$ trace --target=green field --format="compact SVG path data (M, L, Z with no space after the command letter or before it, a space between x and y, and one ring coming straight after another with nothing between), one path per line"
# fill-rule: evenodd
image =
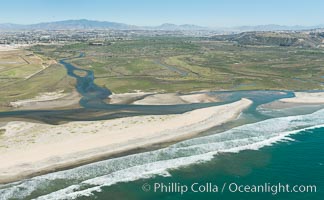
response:
M266 39L260 39L260 33L257 39L267 44L244 44L255 40L249 36L248 40L242 40L238 35L228 40L226 35L221 38L173 37L140 37L129 40L107 40L103 46L95 46L88 43L73 43L62 45L35 45L20 50L0 52L0 111L16 109L9 104L18 100L30 99L39 96L43 93L63 91L68 93L75 89L76 80L68 75L64 66L57 62L63 58L69 58L69 62L80 68L94 71L96 85L110 89L114 93L120 93L140 91L151 92L188 92L206 90L313 90L324 89L324 49L322 45L308 46L283 45L281 40L277 40L265 33ZM76 71L77 76L85 76L87 72L81 71ZM79 57L80 53L84 53L85 57Z
M194 38L151 37L153 38L139 38L131 40L109 42L104 46L92 46L85 43L81 43L62 46L35 46L30 49L37 53L55 59L77 56L80 52L85 52L85 57L71 59L72 63L81 68L93 70L96 77L95 83L110 89L115 93L130 92L135 90L172 92L179 91L194 91L206 89L217 90L240 90L257 89L261 90L278 89L298 90L311 89L323 89L322 85L324 73L324 48L305 48L281 46L243 45L238 45L234 42Z
M63 90L67 92L71 91L74 88L75 80L67 75L64 67L43 56L41 57L33 55L30 51L19 50L19 51L0 52L0 80L1 84L0 89L0 110L12 109L9 105L10 102L18 100L32 98L40 94L40 93L58 91Z

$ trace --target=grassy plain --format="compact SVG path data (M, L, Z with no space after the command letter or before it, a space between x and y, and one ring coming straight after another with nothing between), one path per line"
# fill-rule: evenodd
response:
M44 92L51 92L59 90L71 91L73 89L75 80L67 76L65 68L52 60L43 56L40 57L33 54L32 52L24 50L17 50L15 51L4 51L0 52L0 110L5 110L10 109L9 103L16 100L32 98Z
M116 93L131 92L135 90L150 91L164 91L168 92L183 91L194 91L206 89L219 90L237 90L260 89L264 90L275 89L301 90L308 89L322 89L324 80L324 48L305 48L281 46L243 45L238 45L234 42L226 41L215 41L203 38L169 37L151 37L120 41L112 41L103 46L93 46L83 43L60 46L35 46L30 49L44 56L56 59L76 56L81 52L85 52L85 57L71 59L71 62L81 68L93 70L96 78L95 82L110 89Z

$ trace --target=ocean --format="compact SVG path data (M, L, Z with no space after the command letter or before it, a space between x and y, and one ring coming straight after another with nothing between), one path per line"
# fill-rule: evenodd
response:
M288 116L283 115L256 122L252 120L246 124L236 125L223 131L210 130L208 134L195 138L176 143L164 148L101 161L71 169L52 173L1 186L0 191L1 199L104 199L135 199L196 199L200 198L211 199L322 199L324 191L324 108L313 113ZM248 118L249 113L245 113L237 123L241 123ZM252 190L257 186L259 190ZM274 112L273 116L279 115Z
M175 200L180 199L208 199L212 200L219 199L229 200L246 199L253 199L257 200L262 199L294 199L311 199L318 200L323 199L324 193L324 152L323 148L324 142L324 128L316 128L303 131L301 131L290 137L295 141L285 141L276 143L258 150L244 150L237 153L225 153L217 156L210 161L170 171L170 176L157 176L147 179L141 179L133 182L121 183L108 187L103 187L100 192L95 192L91 198L78 198L81 199L142 199L146 200L153 199ZM178 192L161 192L161 190L144 192L141 187L145 184L149 184L153 187L157 183L166 185L173 183L190 186L195 183L205 186L207 182L221 187L225 183L230 184L254 186L252 185L266 185L275 186L279 184L300 185L304 186L309 185L316 185L316 192L308 192L298 193L281 191L276 193L275 190L267 192L235 192L233 187L233 192L228 190L215 192L202 192L192 191L181 194Z

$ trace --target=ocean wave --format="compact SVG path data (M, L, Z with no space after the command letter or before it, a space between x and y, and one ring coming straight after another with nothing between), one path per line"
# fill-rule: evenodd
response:
M0 195L1 199L9 199L13 198L22 199L74 199L80 196L89 196L96 192L100 192L102 187L112 185L121 182L125 182L132 181L144 178L149 178L156 175L170 176L168 170L203 162L210 161L216 154L224 152L237 152L250 149L256 150L265 146L268 146L280 141L291 141L290 135L306 130L320 127L324 127L324 109L311 114L268 119L257 123L243 125L224 132L202 137L191 139L181 142L175 144L163 149L110 159L82 166L67 170L44 175L21 181L1 186L0 189Z

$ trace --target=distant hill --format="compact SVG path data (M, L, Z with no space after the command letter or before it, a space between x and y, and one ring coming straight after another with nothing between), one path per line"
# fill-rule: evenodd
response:
M97 21L82 19L80 20L69 20L53 22L41 23L38 24L28 25L28 28L33 29L44 29L51 30L56 29L54 30L65 29L104 29L108 28L113 29L129 29L134 28L130 25L129 25L121 23L110 22L104 21Z
M163 24L159 26L149 27L146 28L157 30L207 30L211 28L199 26L189 24L179 25L167 23Z
M0 24L0 30L52 30L75 29L82 29L80 30L89 29L105 29L126 30L146 30L144 29L153 30L203 30L209 28L187 24L183 25L167 24L163 24L159 26L138 26L106 21L99 21L83 19L78 20L68 20L52 22L47 22L35 24L26 25L14 24Z
M104 21L98 21L82 19L80 20L67 20L63 21L49 22L34 24L27 25L11 24L0 24L0 29L21 30L21 29L28 30L51 30L72 29L129 29L133 28L133 26L121 23L110 22Z
M324 44L324 33L322 32L278 32L268 31L270 32L246 32L237 34L225 35L217 35L210 38L214 40L231 41L237 42L240 45L257 45L280 46L285 46L316 47Z
M292 30L296 31L301 30L307 30L320 28L324 28L324 25L312 26L284 26L272 24L268 25L248 26L243 26L224 28L225 27L216 28L206 27L189 24L178 25L169 23L167 23L157 26L138 26L121 23L105 21L99 21L93 20L81 19L79 20L68 20L52 22L48 22L33 24L26 25L5 23L6 24L0 24L0 30L4 31L5 30L51 30L74 29L78 29L82 30L89 29L103 29L126 30L159 30L174 31L183 30L190 31L205 30L222 32L227 33L232 32L237 33L251 31L269 31Z
M292 26L285 26L273 24L270 24L266 25L248 26L242 26L230 28L232 31L239 32L258 31L283 31L288 30L293 31L306 30L322 28L324 27L324 25L312 26L302 26L298 25Z

